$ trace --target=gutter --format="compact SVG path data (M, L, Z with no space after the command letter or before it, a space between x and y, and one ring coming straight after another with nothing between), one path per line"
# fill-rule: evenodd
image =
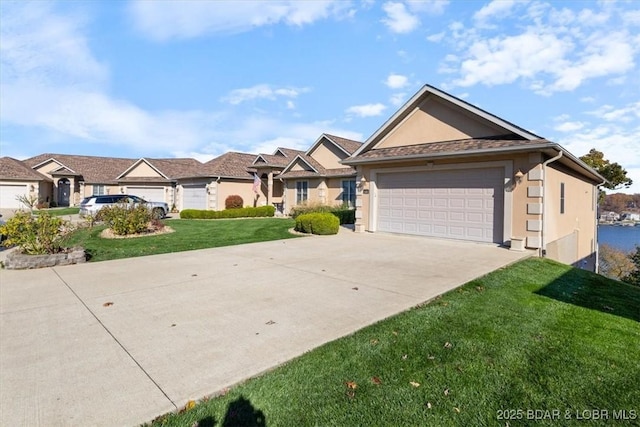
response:
M562 157L564 153L562 149L560 149L558 155L554 157L549 159L542 163L543 189L543 202L542 219L541 242L540 257L546 257L546 242L545 238L546 232L546 219L545 221L547 206L548 206L547 199L547 184L546 180L547 178L546 169L547 165L558 160Z

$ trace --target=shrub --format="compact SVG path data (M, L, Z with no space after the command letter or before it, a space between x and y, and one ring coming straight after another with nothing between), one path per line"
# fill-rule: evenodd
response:
M242 208L244 205L242 197L238 195L229 195L225 200L225 209L233 209Z
M307 205L299 205L292 208L289 215L295 220L300 215L310 213L331 213L338 217L341 225L344 224L355 224L355 210L347 207L339 206L334 206L319 204L309 204Z
M0 226L0 234L6 236L6 240L3 244L7 246L15 245L24 253L33 255L42 254L53 254L61 251L63 241L69 229L68 222L58 217L54 217L45 212L35 218L28 212L19 211L10 219L4 225Z
M311 213L299 215L296 219L296 223L295 230L306 233L310 233L320 235L329 235L338 233L340 224L338 217L330 213L325 212L323 213Z
M220 211L205 210L185 209L180 212L180 219L225 219L236 218L259 217L273 217L275 213L275 206L270 206L251 207L247 207L232 209L228 209Z
M146 232L152 219L152 215L144 205L127 205L124 204L120 205L107 206L99 211L97 216L98 220L104 221L115 235L128 235Z

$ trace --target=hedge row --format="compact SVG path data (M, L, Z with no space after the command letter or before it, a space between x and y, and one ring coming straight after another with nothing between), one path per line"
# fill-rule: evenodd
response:
M340 224L338 217L330 213L310 213L299 215L296 220L295 230L300 232L321 235L329 235L338 233Z
M259 207L248 207L222 210L222 211L205 210L185 209L180 212L180 219L224 219L235 218L258 217L273 217L275 213L275 206L261 206Z
M311 213L331 213L338 217L341 225L344 224L355 224L355 209L325 205L300 205L292 208L290 214L295 220L299 215Z

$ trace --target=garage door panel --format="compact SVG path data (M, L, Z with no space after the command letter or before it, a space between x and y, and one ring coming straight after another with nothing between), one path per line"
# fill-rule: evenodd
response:
M18 197L27 195L27 185L0 185L0 208L11 209L18 209L22 207L22 203L17 200Z
M140 197L147 201L152 202L165 202L164 194L165 192L164 187L149 187L135 186L127 187L127 194L134 195Z
M414 172L382 174L378 174L378 230L383 231L490 242L502 242L503 188L503 168L482 169ZM391 205L390 211L384 208Z

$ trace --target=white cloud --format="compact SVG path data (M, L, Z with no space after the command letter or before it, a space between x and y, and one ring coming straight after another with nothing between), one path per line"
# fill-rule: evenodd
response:
M446 34L445 32L440 32L438 33L437 33L427 36L427 40L434 43L438 43L443 40Z
M387 78L385 82L385 85L392 89L401 89L407 86L408 82L408 78L406 76L398 74L390 74Z
M350 2L332 0L306 1L284 0L258 1L253 0L239 1L201 1L197 0L163 1L134 0L129 7L129 13L139 31L151 38L160 41L176 38L182 39L214 34L231 34L249 31L255 28L283 23L292 26L302 26L331 17L347 17L353 14Z
M640 122L640 101L638 101L619 108L609 105L604 105L596 110L587 113L608 122L620 122L625 123L636 122L636 123Z
M413 11L417 13L422 13L432 15L439 15L443 13L450 2L449 0L407 0L406 3L409 8Z
M593 103L597 100L593 97L590 96L580 97L580 101L586 103Z
M248 88L244 88L232 90L228 95L222 98L222 100L233 105L237 105L250 100L261 99L275 100L279 97L290 98L296 98L302 93L308 92L310 88L296 88L292 87L278 88L274 88L267 84L261 84Z
M520 82L538 94L544 95L575 90L591 80L605 77L607 84L625 84L627 75L636 69L636 59L640 50L640 37L624 24L627 12L608 2L601 3L590 9L585 8L576 12L568 8L555 9L550 3L536 2L529 3L525 12L519 18L521 25L498 31L486 23L496 18L513 14L515 8L525 3L520 2L494 1L477 11L474 17L475 27L466 29L462 22L451 22L444 38L452 48L458 59L445 59L439 65L439 72L454 75L444 86L453 87L468 87L478 84L490 86Z
M401 105L405 102L407 98L407 94L403 92L401 93L396 93L391 96L389 101L392 105L397 107Z
M409 12L403 3L393 2L388 2L383 4L383 10L388 16L381 21L393 32L398 33L408 33L414 31L419 26L420 22L417 16L414 15Z
M492 18L503 19L509 16L512 9L516 3L516 0L494 0L484 6L474 14L473 18L477 21L484 22Z
M381 115L386 108L386 106L380 103L376 103L374 104L367 104L349 107L346 111L348 114L352 114L361 117L368 117L377 116Z
M567 122L561 123L555 126L554 130L561 132L573 132L581 129L585 126L584 123L580 122L572 121L574 122Z

